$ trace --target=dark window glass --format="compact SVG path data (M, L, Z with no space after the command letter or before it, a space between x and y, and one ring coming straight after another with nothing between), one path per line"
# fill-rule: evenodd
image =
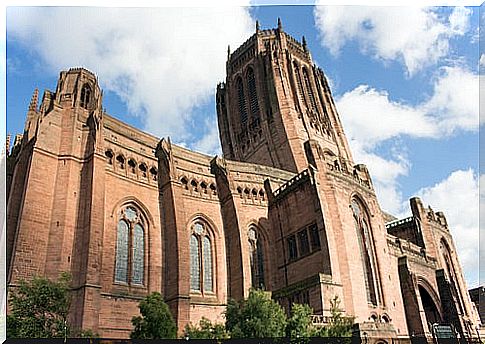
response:
M128 282L128 253L129 227L125 221L121 220L118 224L117 231L117 239L116 256L115 277L115 281L120 282Z
M213 280L212 265L212 259L211 244L210 240L206 235L203 240L203 259L204 259L203 263L204 271L203 270L204 278L204 291L213 291L213 283L212 278Z
M238 96L238 102L239 106L240 118L241 122L243 123L247 122L247 111L246 107L244 91L243 82L241 78L238 78L236 83Z
M258 116L259 118L259 107L257 95L256 85L254 72L252 68L251 67L248 71L247 78L249 93L250 108L251 114L254 116Z
M308 238L308 234L306 229L304 230L303 230L298 233L299 247L300 251L299 249L301 255L305 255L309 253L310 251L309 243Z
M143 227L139 224L134 225L133 241L133 245L132 278L132 283L143 285L144 267L144 232Z
M294 235L291 236L287 238L288 250L289 260L293 260L297 258L298 254L297 250L296 239Z
M192 290L200 291L200 266L199 243L198 238L194 235L192 235L190 241L190 285Z
M311 249L313 250L311 251L320 249L321 246L320 241L318 228L316 224L312 224L309 228L310 235Z
M84 85L81 91L81 93L80 106L86 109L88 108L90 100L91 94L91 90L89 86L88 85Z

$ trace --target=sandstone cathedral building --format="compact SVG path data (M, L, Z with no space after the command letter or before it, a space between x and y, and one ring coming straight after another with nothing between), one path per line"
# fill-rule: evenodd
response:
M216 98L217 116L223 156L208 156L176 145L127 125L104 111L101 91L96 75L81 67L61 72L55 91L45 91L40 102L36 90L28 108L24 131L13 146L7 171L7 283L13 289L20 280L39 275L54 279L67 270L72 276L72 299L69 322L76 328L89 329L106 338L128 338L132 329L131 318L139 313L138 302L151 292L160 292L169 306L180 331L204 317L222 323L228 299L245 299L252 287L265 289L288 311L294 302L311 305L315 320L324 323L330 314L331 300L338 296L344 315L355 317L357 335L373 338L408 338L412 336L431 336L432 324L452 324L461 337L474 337L479 320L475 306L471 303L455 246L444 214L424 205L418 197L409 200L413 216L399 220L381 210L367 167L354 161L324 72L314 64L304 38L301 43L283 31L280 21L276 29L257 30L242 46L228 55L226 81L217 85Z

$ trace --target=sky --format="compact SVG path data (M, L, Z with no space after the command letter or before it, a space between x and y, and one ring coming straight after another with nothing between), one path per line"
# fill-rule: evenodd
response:
M224 81L228 44L233 51L254 32L257 19L262 29L276 28L277 18L281 18L283 29L298 40L305 36L314 63L323 69L328 79L356 163L365 163L369 168L382 209L400 218L410 216L408 198L419 195L425 204L446 214L469 288L479 284L479 196L485 197L479 190L479 67L485 70L485 55L480 51L478 31L480 16L479 7L417 7L325 6L247 6L135 8L69 7L10 7L6 9L7 133L22 133L27 108L34 88L55 90L59 72L72 67L85 67L97 75L104 93L103 104L109 114L159 137L170 136L172 142L212 155L221 154L215 108L215 90L218 82Z

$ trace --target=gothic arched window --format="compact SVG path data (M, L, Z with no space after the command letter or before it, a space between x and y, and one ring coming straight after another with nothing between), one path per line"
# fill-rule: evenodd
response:
M351 202L351 206L361 254L363 264L365 285L366 289L368 302L373 305L377 305L378 299L378 286L376 266L374 256L374 246L371 231L369 217L363 205L354 198Z
M440 248L441 254L445 264L445 271L448 277L449 282L451 286L451 291L458 304L459 309L462 315L464 313L463 301L461 295L461 294L457 285L458 281L457 274L454 267L452 260L451 250L447 242L443 239L441 239L440 244Z
M245 100L244 90L242 78L240 77L239 77L236 82L239 109L240 117L241 122L244 123L247 121L247 110Z
M249 68L247 74L247 81L249 94L250 110L251 114L254 116L259 117L259 107L257 94L255 77L254 72L252 68Z
M303 75L306 91L307 94L310 100L312 110L316 110L316 102L312 87L311 86L310 79L306 68L303 68Z
M293 64L294 70L297 86L297 97L301 100L301 104L305 105L306 103L305 101L303 87L301 78L300 74L300 70L298 65L296 61Z
M192 226L190 240L190 290L203 293L206 292L214 292L213 256L212 241L206 224L200 221L196 221Z
M145 230L147 227L147 223L144 217L138 209L132 205L127 205L121 209L118 215L116 250L115 273L115 282L120 282L129 284L144 285L145 259Z
M261 238L258 234L258 231L253 227L251 227L248 232L249 252L251 271L251 275L252 287L256 288L265 289L264 274L264 259L263 246Z
M83 108L88 109L89 103L90 105L91 95L92 92L90 86L87 84L85 84L82 88L81 90L80 105Z

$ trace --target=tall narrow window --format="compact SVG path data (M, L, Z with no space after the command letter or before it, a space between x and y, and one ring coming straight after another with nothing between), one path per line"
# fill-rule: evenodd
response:
M316 102L315 98L308 73L306 68L303 68L303 76L306 89L306 92L308 96L310 101L311 107L314 110L316 110Z
M117 227L117 231L115 271L115 282L120 282L129 284L140 285L144 285L145 261L145 229L147 225L147 221L138 209L131 205L127 205L119 211L119 218Z
M212 278L212 260L211 245L210 240L207 235L203 239L203 256L204 260L203 264L204 268L204 290L207 291L213 291Z
M295 78L296 78L297 88L297 95L300 100L302 105L306 105L306 100L305 102L303 87L298 64L295 62L293 63Z
M355 226L357 233L360 250L362 258L364 274L364 278L368 302L373 305L377 305L378 293L377 271L374 256L374 247L369 225L369 219L367 214L362 205L357 200L353 199L351 203Z
M257 94L255 77L254 72L252 68L249 68L247 75L248 90L249 92L250 110L251 114L256 117L259 117L260 113Z
M138 222L134 227L133 241L132 278L132 283L139 284L143 284L144 266L144 231L142 226Z
M305 229L297 233L298 234L299 248L300 253L302 256L307 254L310 252L310 248L309 243L307 230Z
M297 258L298 256L298 254L296 242L295 235L293 235L287 238L289 260L293 260Z
M264 268L264 256L263 249L262 240L255 228L250 228L248 232L249 252L250 263L251 271L251 276L252 286L256 288L265 289L264 275L265 277Z
M239 77L236 82L237 91L238 95L238 102L240 115L240 119L242 123L246 123L248 115L247 114L247 110L245 100L244 90L243 83L242 79Z
M312 224L309 228L310 234L310 239L312 251L315 250L320 249L321 246L320 241L319 233L318 228L316 224Z
M209 232L205 223L197 222L192 227L192 233L190 239L190 290L198 292L214 292L214 284L212 244Z
M128 255L129 233L129 228L127 224L123 219L118 222L117 235L116 262L115 275L115 281L128 283Z
M199 245L199 241L196 235L192 235L190 241L190 257L191 255L190 261L191 265L190 274L191 281L190 286L191 284L191 289L196 291L200 291L200 262Z
M80 105L83 108L87 109L89 105L91 96L91 89L89 85L85 84L82 88L81 90Z

